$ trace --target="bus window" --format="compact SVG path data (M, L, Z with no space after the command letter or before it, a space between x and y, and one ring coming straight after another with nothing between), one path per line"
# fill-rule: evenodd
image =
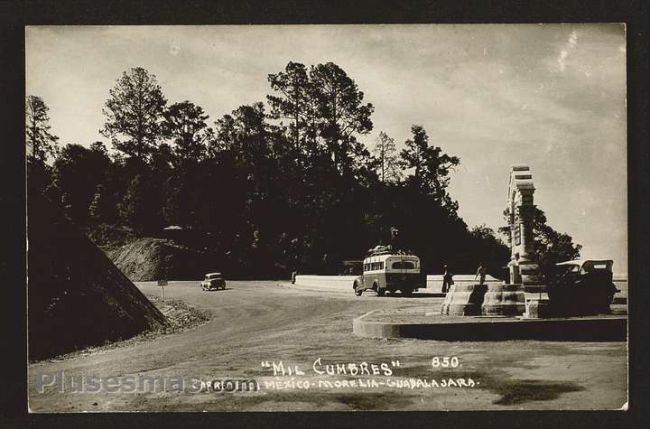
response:
M416 268L414 262L410 261L397 261L392 264L392 269L412 269Z
M379 270L383 270L384 267L384 263L382 262L374 262L370 264L370 270L373 271Z

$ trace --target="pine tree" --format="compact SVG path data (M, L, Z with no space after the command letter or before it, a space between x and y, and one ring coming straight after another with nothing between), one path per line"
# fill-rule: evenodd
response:
M166 100L159 85L157 84L156 77L143 68L137 67L124 72L113 89L109 91L110 97L106 102L103 112L107 120L100 133L106 137L111 138L115 149L144 163L162 139L162 115L166 104Z
M394 139L390 138L386 133L382 131L377 138L373 153L377 160L378 166L377 168L379 177L382 183L393 183L399 181L401 177L401 171L399 165L399 160Z
M57 152L57 143L59 138L50 132L51 126L48 124L50 119L48 114L49 108L41 98L37 96L28 96L26 99L26 119L25 128L29 159L42 163L46 162L49 156L55 156Z

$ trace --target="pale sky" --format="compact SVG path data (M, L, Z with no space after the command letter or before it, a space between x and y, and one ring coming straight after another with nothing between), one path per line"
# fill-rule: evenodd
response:
M461 158L461 165L451 178L450 193L460 204L459 214L470 227L484 223L495 229L502 225L511 164L530 165L536 189L534 202L545 212L551 226L583 245L582 257L614 259L614 272L627 273L627 173L625 28L622 24L486 25L185 26L54 26L26 28L26 94L41 96L50 108L52 130L62 142L86 145L98 140L110 143L98 133L104 122L102 107L121 72L140 65L155 75L170 103L189 100L201 106L215 120L241 105L263 100L271 92L266 75L282 71L290 60L308 65L332 61L343 68L365 94L365 100L375 105L373 133L359 139L371 148L380 131L384 131L401 145L409 136L412 123L424 126L430 137L430 142Z

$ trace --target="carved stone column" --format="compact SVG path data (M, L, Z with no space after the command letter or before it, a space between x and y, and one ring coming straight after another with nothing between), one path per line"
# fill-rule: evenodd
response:
M526 166L513 166L511 170L507 211L509 215L511 238L511 255L518 263L521 282L528 292L539 291L540 285L539 267L535 257L535 244L533 228L534 202L534 194L535 188L533 184L530 168ZM509 282L514 283L519 279L511 278Z

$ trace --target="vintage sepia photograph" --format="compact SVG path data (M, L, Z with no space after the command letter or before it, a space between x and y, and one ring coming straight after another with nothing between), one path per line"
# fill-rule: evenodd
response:
M245 411L628 410L628 175L626 25L614 22L548 24L151 25L29 25L25 27L25 121L27 213L27 391L29 413Z

